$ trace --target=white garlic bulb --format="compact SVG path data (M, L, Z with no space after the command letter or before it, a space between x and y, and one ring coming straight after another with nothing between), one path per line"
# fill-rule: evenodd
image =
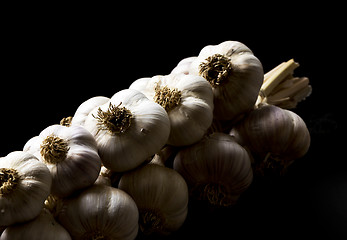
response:
M211 87L203 77L181 74L171 74L164 76L155 76L151 78L142 78L135 81L131 84L130 89L135 89L142 92L150 99L161 105L167 111L170 121L171 126L170 135L167 143L176 146L182 146L191 144L200 140L212 123L213 113L213 96Z
M73 239L98 239L131 240L136 238L138 231L138 223L139 215L137 207L133 199L128 194L121 190L109 186L101 185L94 185L84 190L74 197L64 200L64 204L61 211L58 214L57 219L69 232Z
M109 169L116 172L123 172L133 169L137 167L163 147L167 141L170 129L170 124L168 116L164 109L156 103L147 99L145 95L138 91L130 89L126 89L118 92L107 102L92 109L85 118L83 126L92 133L97 143L98 151L104 166Z
M8 226L14 223L28 221L39 215L45 200L50 192L52 178L47 167L34 156L28 153L20 151L10 153L5 157L0 158L0 226Z
M52 215L47 209L43 209L38 217L30 221L24 223L18 224L13 225L6 228L0 238L2 240L48 240L46 239L53 240L71 240L71 237L67 230L61 226L58 222L56 222Z
M69 195L79 189L87 187L93 184L97 178L99 174L101 166L101 161L97 151L97 146L94 137L87 130L80 126L73 126L69 127L58 125L51 125L42 131L38 136L34 137L27 142L24 147L24 150L34 155L47 165L51 173L53 179L51 191L53 195L64 197Z
M267 170L273 170L278 173L285 171L287 167L297 159L305 155L309 148L310 144L310 134L305 123L302 118L290 110L286 110L276 106L265 104L249 113L245 119L238 124L232 129L230 134L234 136L240 144L249 148L255 160L254 167L256 172L262 174Z
M128 193L135 201L140 213L140 229L145 234L151 234L153 233L166 235L179 229L186 219L188 208L188 188L183 178L174 170L155 164L147 164L147 165L127 173L122 176L118 187Z
M224 206L233 205L244 191L250 186L253 176L250 157L247 151L240 145L236 142L234 138L227 134L221 133L214 133L207 136L197 143L179 151L174 160L174 169L181 174L187 183L191 196L199 200L205 200L213 205Z
M231 120L236 121L240 116L253 108L258 96L261 85L262 85L264 76L262 64L254 55L252 51L248 47L241 43L236 41L226 41L216 45L210 45L203 48L196 59L191 63L190 67L189 74L201 76L205 78L212 86L214 98L214 118L221 120Z

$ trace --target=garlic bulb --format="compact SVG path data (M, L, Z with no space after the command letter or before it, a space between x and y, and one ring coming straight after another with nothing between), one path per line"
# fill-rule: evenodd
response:
M137 207L133 199L123 191L109 186L101 185L94 185L79 193L78 195L64 201L64 205L57 218L60 224L62 224L68 231L71 235L73 239L110 239L129 240L136 238L138 231L138 221L139 215Z
M180 74L182 73L188 75L189 73L190 66L191 64L197 57L189 57L181 60L177 65L171 72L171 74Z
M83 126L85 122L86 118L90 112L101 105L102 105L109 101L109 98L101 96L97 96L89 99L82 103L77 109L72 119L71 124L72 125L79 125Z
M71 240L70 235L65 228L64 228L57 222L55 220L51 214L47 209L43 209L38 217L28 222L17 224L7 227L3 233L0 238L2 240L48 240L46 239L53 240Z
M285 110L279 107L271 105L260 105L260 107L254 110L242 121L232 129L230 134L234 136L239 143L250 149L255 159L255 164L254 166L257 173L263 174L264 170L268 169L272 169L280 173L284 170L295 160L305 155L309 148L310 142L310 135L305 123L301 117L289 110Z
M118 91L108 102L96 107L87 115L83 126L92 133L96 140L99 152L103 165L110 170L117 172L123 172L133 169L137 167L163 147L167 141L170 129L170 124L168 116L164 109L156 103L147 99L145 95L138 91L130 89Z
M47 165L51 173L53 181L51 191L53 195L64 197L69 195L79 189L92 185L98 177L101 166L101 161L97 151L97 146L94 137L87 130L80 126L73 126L69 127L58 125L51 125L42 131L38 136L34 137L27 142L24 147L24 150L34 155Z
M187 183L191 196L199 200L206 200L213 205L224 206L235 204L240 195L248 188L252 181L253 176L250 157L248 153L242 146L238 144L232 136L224 133L214 133L207 136L197 143L179 151L174 160L173 166L175 170L181 174Z
M31 154L20 151L17 151L10 153L5 157L0 158L0 226L8 226L14 223L28 221L39 215L43 205L44 201L50 193L52 179L47 167Z
M170 121L171 126L170 135L167 143L176 146L182 146L191 144L200 140L212 123L213 113L213 96L211 86L202 77L182 74L172 74L164 76L155 76L151 78L142 78L135 81L131 84L130 89L135 89L142 92L150 99L160 104L167 111Z
M212 86L214 98L214 118L221 120L232 120L236 121L240 116L253 108L258 96L259 91L263 81L263 70L261 62L255 57L250 49L242 43L235 41L228 41L215 45L210 45L203 48L197 58L191 63L190 67L189 74L198 75L204 77Z
M127 173L122 176L118 187L128 193L135 201L140 213L140 229L145 234L149 234L153 233L165 235L178 230L185 220L187 215L188 207L188 191L187 186L183 178L174 170L154 164L147 164L147 165Z

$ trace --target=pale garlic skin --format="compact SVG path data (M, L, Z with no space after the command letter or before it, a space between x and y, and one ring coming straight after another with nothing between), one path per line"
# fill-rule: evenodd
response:
M262 105L248 114L244 120L234 127L229 134L233 135L240 144L248 148L252 153L255 159L255 166L256 170L262 171L266 168L275 168L278 167L285 168L290 165L293 161L304 156L308 151L310 144L310 134L305 123L302 118L292 111L283 109L273 105L269 105ZM277 164L281 166L278 166L271 165L273 163ZM267 167L264 164L270 165Z
M97 96L89 99L82 103L77 109L72 119L71 124L72 125L78 125L83 126L87 117L89 113L97 107L104 104L110 100L109 98L102 96Z
M158 151L165 145L169 136L170 128L170 122L167 114L161 106L150 100L141 92L131 89L125 89L116 93L108 102L96 107L87 115L83 126L92 133L97 143L97 147L103 164L106 168L116 172L124 172L136 168ZM106 129L100 129L104 127L100 125L97 118L99 109L102 111L107 112L111 104L113 106L123 107L130 111L131 115L128 128L123 132L113 133Z
M84 190L77 195L64 201L64 204L62 209L57 216L58 222L64 226L72 236L72 238L77 240L92 239L134 240L138 233L138 223L139 215L137 207L133 199L126 193L119 189L103 185L94 185Z
M51 125L44 129L38 136L34 137L27 142L24 147L24 151L28 152L34 155L39 159L46 164L49 169L53 179L51 192L52 194L60 197L64 197L68 196L77 190L87 187L93 184L98 177L101 167L101 161L99 156L96 142L92 134L82 127L80 126L73 126L69 127L58 125ZM55 136L66 141L68 150L66 156L62 161L54 163L50 162L47 162L41 152L41 147L45 139L50 136Z
M147 98L154 101L156 92L155 90L157 86L162 87L167 87L172 90L176 90L181 93L180 100L177 106L168 111L171 126L169 139L168 139L167 144L175 146L183 146L192 144L200 140L212 123L213 115L213 97L212 88L204 78L198 76L188 75L181 73L179 74L171 74L163 76L159 75L151 78L142 78L135 81L131 84L129 88L138 90L145 94Z
M67 230L60 225L54 218L50 212L46 209L43 209L38 217L30 221L23 223L10 226L5 229L0 238L0 240L49 240L71 240L71 237Z
M227 206L235 204L240 196L250 185L253 179L253 174L251 166L251 158L248 152L242 146L237 143L233 137L227 134L215 132L205 137L200 141L179 151L174 160L173 167L177 172L181 174L187 183L191 196L196 199L207 201L212 205L223 206Z
M52 178L48 168L33 155L22 151L17 151L9 153L6 157L0 158L0 172L4 169L15 169L18 173L19 180L17 184L11 192L0 194L0 226L8 226L15 223L28 221L39 215L45 200L50 193Z
M263 82L264 74L262 65L258 58L254 56L253 52L244 44L236 41L226 41L216 45L209 45L203 48L196 59L190 64L189 74L194 75L203 76L202 72L202 64L207 63L209 57L213 57L217 55L222 56L231 64L231 68L227 69L231 72L225 75L225 80L217 86L212 86L214 98L214 118L221 120L237 121L241 115L249 111L253 108L258 96L260 88ZM210 72L215 74L217 73L212 71ZM218 71L218 63L216 68ZM208 74L212 76L214 74Z
M143 233L148 235L153 233L161 235L166 235L178 230L181 227L185 220L188 212L188 189L186 183L182 177L175 171L166 167L155 164L147 164L147 165L127 173L122 176L118 187L128 193L133 198L136 203L140 213L140 228Z
M182 73L188 75L189 73L191 63L198 57L193 56L195 57L188 57L181 60L177 65L171 72L170 74L180 74Z

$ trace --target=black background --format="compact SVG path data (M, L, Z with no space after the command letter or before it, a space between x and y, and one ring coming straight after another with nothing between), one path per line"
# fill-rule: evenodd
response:
M300 6L281 6L267 11L262 10L255 6L238 7L219 4L188 9L186 5L177 3L149 12L144 6L62 6L17 6L4 9L1 33L1 104L0 122L2 131L1 157L13 151L22 149L26 141L49 125L59 123L61 118L72 115L82 102L94 96L111 96L118 91L128 87L135 79L169 73L181 59L197 55L204 46L230 40L240 41L247 45L261 61L266 72L282 62L293 58L301 64L294 75L309 77L313 88L312 95L294 110L304 119L311 133L312 140L311 147L307 155L293 164L285 177L256 178L248 191L244 193L236 206L224 209L213 209L198 203L191 203L187 220L179 231L171 235L168 239L196 238L210 235L218 239L249 239L254 237L276 239L291 237L327 237L338 240L347 237L347 182L346 157L342 154L345 142L342 118L345 106L343 90L346 78L344 62L345 50L342 17L338 11L339 7L311 6L304 9Z

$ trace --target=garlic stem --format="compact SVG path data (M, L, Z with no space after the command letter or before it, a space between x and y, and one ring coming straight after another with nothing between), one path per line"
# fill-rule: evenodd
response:
M279 107L287 109L295 108L298 102L302 101L308 96L309 96L312 90L311 86L309 84L309 79L305 77L293 77L293 71L300 65L292 60L282 63L264 75L264 82L260 90L256 105L257 108L260 103L265 103L279 106Z
M102 111L101 108L98 109L97 116L92 115L98 122L98 128L99 126L98 132L101 130L106 130L110 132L111 134L115 134L124 133L131 125L132 114L129 110L124 107L120 107L121 103L117 106L116 106L111 103L110 102L108 110L106 111Z
M158 84L155 88L155 90L154 101L159 104L168 112L178 105L180 103L181 99L181 91L174 89L172 90L166 86L162 87L161 88Z
M268 78L264 77L264 82L260 90L264 96L268 96L275 87L284 80L285 77L294 71L299 65L298 63L294 62L293 58L280 66L270 74L266 77Z
M220 54L216 54L211 56L206 59L206 62L202 62L199 67L199 74L208 81L209 81L212 86L212 87L216 88L228 79L232 71L232 64L229 58L226 57Z
M10 168L0 168L0 196L3 196L13 192L17 185L20 179L19 172L18 174L17 170Z
M52 135L47 136L43 141L40 147L40 153L46 163L54 164L58 163L62 161L66 158L67 153L69 149L68 144L65 140L58 137L52 134Z

